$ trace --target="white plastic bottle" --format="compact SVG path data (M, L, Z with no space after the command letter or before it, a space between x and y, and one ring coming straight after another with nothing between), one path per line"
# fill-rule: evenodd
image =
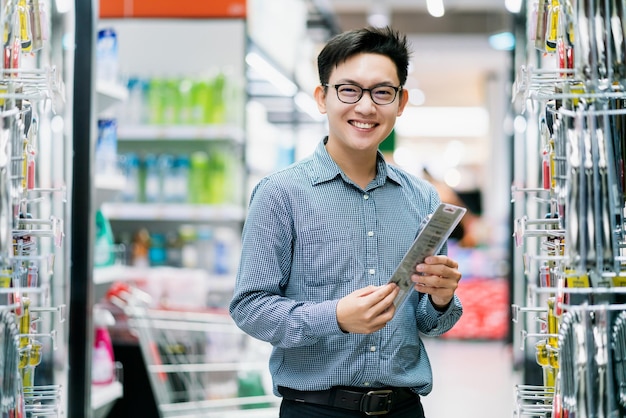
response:
M161 195L160 172L157 158L154 154L150 154L145 157L145 198L147 203L155 203L161 201Z
M215 229L213 246L214 250L214 263L213 272L218 275L235 275L239 258L240 237L234 228L220 227Z
M214 272L214 257L215 253L214 244L214 234L212 228L209 226L202 226L197 229L197 234L196 245L199 263L198 267L203 269L210 273Z

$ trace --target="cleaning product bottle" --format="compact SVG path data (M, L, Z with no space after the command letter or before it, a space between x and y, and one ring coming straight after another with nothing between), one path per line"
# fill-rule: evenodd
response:
M96 213L96 233L94 253L94 265L97 267L112 266L115 262L114 242L112 229L110 223L99 209Z
M92 383L104 385L112 383L115 379L115 364L113 348L109 332L108 327L115 324L115 320L111 312L105 309L98 307L94 307L94 333L95 331L92 359Z

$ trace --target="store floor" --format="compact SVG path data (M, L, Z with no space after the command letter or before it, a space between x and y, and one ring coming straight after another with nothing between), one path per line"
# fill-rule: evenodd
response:
M425 344L433 367L434 381L433 391L422 400L427 418L450 418L454 417L473 418L509 418L514 416L514 388L520 376L513 370L513 348L508 344L498 341L478 341L439 339L425 339Z
M515 347L500 341L483 341L436 338L425 338L424 341L432 364L434 377L434 387L432 393L422 399L427 418L513 418L515 409L515 386L519 381L518 373L513 370L513 358ZM156 416L154 412L146 416L147 409L132 410L121 400L114 405L119 411L114 410L108 417L140 417L144 418ZM244 415L251 418L274 418L278 416L277 409L273 409ZM133 398L137 396L137 391L141 389L136 382L128 386L133 388Z

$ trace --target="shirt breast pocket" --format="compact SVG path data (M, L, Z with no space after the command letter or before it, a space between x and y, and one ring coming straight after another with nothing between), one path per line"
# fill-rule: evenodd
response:
M297 250L300 254L296 258L303 261L301 268L304 276L306 285L310 287L318 287L343 283L352 280L356 273L357 262L352 234L350 230L337 228L327 228L304 231L300 236Z

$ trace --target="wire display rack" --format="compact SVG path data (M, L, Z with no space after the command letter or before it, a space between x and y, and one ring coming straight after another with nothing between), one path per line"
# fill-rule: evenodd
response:
M207 417L216 418L243 417L272 418L278 416L278 405L281 400L272 394L267 395L262 383L264 372L267 368L267 359L254 358L254 345L259 343L239 330L228 315L220 313L160 309L151 307L149 296L139 289L124 285L115 287L108 295L109 300L124 310L130 330L137 337L158 409L161 418L180 418Z

